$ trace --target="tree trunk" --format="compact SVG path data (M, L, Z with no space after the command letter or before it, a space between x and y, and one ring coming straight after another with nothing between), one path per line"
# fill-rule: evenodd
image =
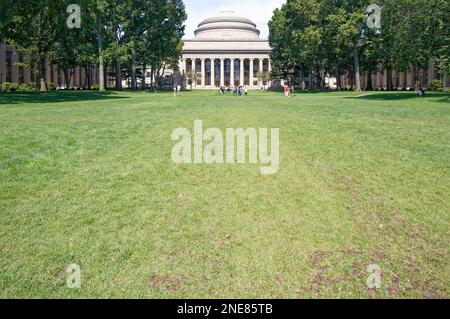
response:
M147 67L144 63L143 68L143 74L141 86L141 89L144 90L146 85L146 71Z
M102 26L100 22L99 25L96 31L97 35L98 52L99 56L99 67L98 71L99 75L98 77L99 81L98 86L99 84L99 92L105 92L105 72L103 54L103 40L101 32L101 30Z
M64 68L63 71L64 75L65 89L66 90L68 90L70 85L69 72L70 71L66 68Z
M389 66L388 65L386 69L387 73L387 89L388 91L392 91L393 89L393 72L391 67Z
M39 77L40 70L40 66L34 66L33 71L35 79L34 78L35 86L35 91L38 92L40 91L40 75Z
M47 86L45 77L46 73L46 63L44 59L41 59L40 64L39 81L40 79L40 92L46 92L47 90Z
M341 79L339 67L339 64L336 60L335 65L335 72L336 80L337 90L340 91L341 91Z
M122 91L120 90L124 89L122 87L122 83L121 66L121 62L119 57L116 57L115 62L115 74L116 90Z
M151 82L150 86L153 90L154 82L153 80L154 76L154 67L151 67L150 82Z
M367 75L367 90L369 91L373 90L372 73L372 71L370 70L368 70Z
M131 79L131 88L132 90L136 90L137 88L137 83L136 68L137 70L136 61L136 54L134 49L132 49L132 62Z
M413 83L414 91L417 87L417 76L416 67L414 66L412 66L412 70L411 70L413 78Z
M321 74L321 89L325 89L326 83L326 73L325 69L322 69Z
M88 64L83 66L84 68L87 80L87 89L91 90L90 89L91 87L91 71L90 73L91 69L90 64Z
M322 89L321 86L321 73L320 68L316 73L316 89Z
M361 92L362 91L361 88L360 71L360 67L359 54L358 46L355 46L354 51L354 56L355 74L355 89L357 92Z
M309 90L312 90L313 88L313 71L310 71L309 78Z

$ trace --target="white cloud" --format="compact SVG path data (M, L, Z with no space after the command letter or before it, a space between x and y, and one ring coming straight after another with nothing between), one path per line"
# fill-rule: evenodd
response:
M215 15L219 12L225 10L235 11L239 15L249 19L256 23L261 33L261 38L267 38L269 32L267 23L270 20L275 9L281 7L285 0L228 0L223 1L211 0L184 0L188 14L188 19L186 22L186 31L185 38L189 39L194 37L194 32L196 29L198 24L205 19Z

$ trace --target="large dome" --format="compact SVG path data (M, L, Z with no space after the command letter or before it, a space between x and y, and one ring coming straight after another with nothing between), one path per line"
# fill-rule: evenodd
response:
M196 39L258 39L260 32L256 27L256 24L248 19L238 16L232 11L222 11L216 16L207 19L200 23L197 30L195 32Z

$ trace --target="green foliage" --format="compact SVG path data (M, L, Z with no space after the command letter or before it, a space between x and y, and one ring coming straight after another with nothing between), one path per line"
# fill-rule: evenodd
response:
M23 83L18 87L17 92L27 93L32 92L34 92L36 89L35 84L33 83Z
M89 69L92 65L99 64L102 71L104 64L117 64L116 81L120 82L121 75L129 76L132 72L134 81L137 75L137 65L151 66L157 75L165 68L175 66L182 47L181 39L184 33L184 22L187 18L184 5L181 0L80 0L76 2L81 8L82 20L81 29L69 29L66 25L68 15L65 8L74 1L66 0L57 1L51 0L6 0L0 3L0 35L6 32L8 41L17 48L20 54L32 57L29 65L44 83L45 81L45 60L51 61L67 75L70 69L79 66Z
M377 71L377 66L381 65L388 73L394 69L405 71L412 68L419 69L425 67L430 59L435 60L441 74L450 74L450 21L450 2L446 0L382 0L374 2L382 6L381 23L381 30L371 30L366 24L367 8L374 1L352 0L331 1L327 0L288 0L280 9L276 9L269 24L270 31L269 40L273 50L271 56L275 78L292 79L301 71L309 73L313 71L318 76L325 71L332 74L334 70L337 76L345 72L353 75L354 80L359 77L359 69L371 72Z
M47 89L50 91L55 91L56 89L56 84L52 82L49 82L47 85Z
M19 86L19 84L17 83L5 82L3 83L2 84L2 91L7 92L16 92L18 90Z
M10 22L12 14L12 9L14 4L14 0L1 0L0 3L0 40L4 39L6 35L6 31L7 31L9 26L8 25Z
M433 80L431 84L431 87L433 91L442 91L443 89L443 81L441 80Z

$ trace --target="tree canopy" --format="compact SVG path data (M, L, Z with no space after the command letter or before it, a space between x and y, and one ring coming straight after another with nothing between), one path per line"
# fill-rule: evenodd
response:
M37 76L37 81L42 91L46 90L45 63L49 61L57 65L65 74L66 86L70 83L71 71L76 65L85 68L88 74L93 65L98 65L100 91L106 90L106 66L113 73L116 81L116 88L121 89L123 77L131 79L132 88L137 88L137 77L144 74L147 68L151 68L157 78L164 66L172 66L179 56L182 46L182 37L184 33L184 23L187 17L183 0L77 0L81 14L80 28L68 27L67 23L70 13L68 6L74 1L66 0L5 0L0 3L0 37L14 45L21 55L30 57L29 65Z
M293 80L297 74L306 73L317 78L317 86L322 87L321 79L325 73L334 73L338 79L343 72L350 74L357 90L361 90L360 79L361 70L371 74L380 64L388 73L388 86L392 86L392 69L403 70L425 68L430 60L435 60L442 75L449 73L449 13L450 3L446 0L383 0L375 1L381 10L380 28L375 28L368 21L374 13L367 8L375 2L365 0L288 0L280 9L276 9L269 24L270 34L269 39L272 49L273 76Z

